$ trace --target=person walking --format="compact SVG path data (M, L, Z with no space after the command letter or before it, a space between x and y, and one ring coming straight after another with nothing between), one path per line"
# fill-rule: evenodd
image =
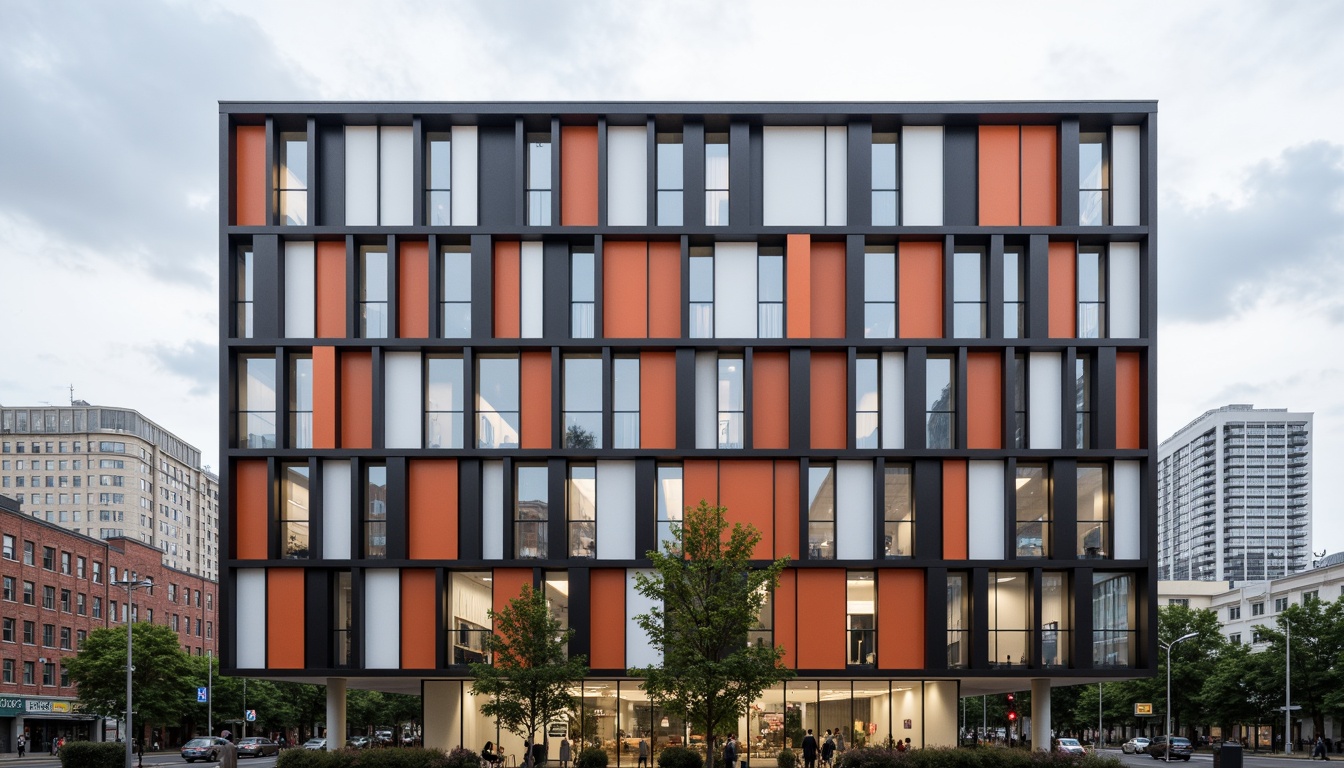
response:
M17 754L19 758L25 757L26 743L25 735L19 734L17 741Z
M724 768L737 768L737 745L734 734L729 734L725 743L723 752Z
M812 729L807 729L806 734L802 740L801 747L802 749L805 768L816 768L816 763L818 748L816 739L812 733Z
M646 739L640 739L638 746L638 760L637 764L638 768L647 768L649 761L649 746Z
M835 749L837 753L843 752L846 748L844 737L842 734L842 729L838 727L833 731L835 742Z
M821 749L821 761L823 766L828 766L832 765L834 755L836 746L831 730L827 729Z
M559 747L559 757L561 764L561 768L569 768L569 763L572 758L572 749L567 737L563 737Z
M1329 760L1326 749L1325 743L1322 736L1318 735L1314 745L1312 759L1314 759L1318 755L1323 760Z

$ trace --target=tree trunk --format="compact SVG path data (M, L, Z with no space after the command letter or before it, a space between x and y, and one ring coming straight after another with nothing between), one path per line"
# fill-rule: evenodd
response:
M716 758L717 741L716 734L711 732L706 734L707 755L706 757L705 768L715 768ZM708 727L706 730L709 731Z

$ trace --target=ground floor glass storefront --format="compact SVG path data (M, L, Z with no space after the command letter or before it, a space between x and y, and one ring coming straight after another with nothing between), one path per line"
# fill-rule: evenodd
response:
M842 680L795 679L766 691L739 721L735 730L747 759L772 759L784 747L798 748L808 728L820 739L827 729L842 731L846 746L879 745L909 740L911 747L955 745L958 725L958 681ZM637 680L588 680L573 691L580 700L576 710L546 728L545 742L549 758L558 758L561 739L569 739L575 756L582 746L596 746L607 751L610 766L637 765L640 741L646 741L653 756L670 745L704 746L705 734L696 732L649 701ZM424 682L425 746L448 749L461 746L478 752L488 740L503 748L510 766L521 762L523 740L497 728L493 720L480 715L480 702L470 694L471 681L429 680Z

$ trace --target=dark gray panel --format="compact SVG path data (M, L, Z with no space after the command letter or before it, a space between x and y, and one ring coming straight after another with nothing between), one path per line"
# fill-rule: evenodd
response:
M1030 237L1025 266L1026 312L1026 337L1034 339L1043 339L1048 337L1049 282L1048 277L1048 250L1049 240L1047 235L1034 235Z
M871 146L873 133L871 122L866 120L855 120L848 125L847 168L847 216L846 221L849 226L869 226L872 220L871 205L872 200L871 187L872 175Z
M345 174L344 125L335 125L321 125L318 129L318 143L317 211L316 220L319 225L330 226L339 226L345 223Z
M490 338L493 334L493 249L491 235L472 235L470 240L471 256L471 330L474 337L481 338Z
M676 417L676 441L678 449L687 450L695 448L695 409L694 404L695 382L695 349L677 349L675 358L677 402Z
M687 227L697 228L703 225L705 220L705 132L703 123L687 121L683 127L684 195L685 215L683 221Z
M1080 568L1072 572L1073 586L1073 669L1093 669L1093 633L1094 629L1093 612L1093 570L1089 568ZM1155 629L1148 629L1154 625L1150 624L1146 627L1140 626L1139 637L1148 637L1155 643L1157 634ZM1136 616L1144 616L1142 608L1144 601L1136 595ZM1135 580L1139 584L1144 583L1141 575ZM1150 604L1157 602L1153 599Z
M789 436L789 445L791 450L806 451L811 449L810 380L810 351L806 349L791 349L789 359L789 417L790 421ZM804 481L804 495L800 498L806 498L806 485ZM807 541L806 536L799 541Z
M371 406L372 436L372 446L377 449L385 448L386 424L386 413L385 378L384 374L385 362L383 347L375 347L371 350L372 370L372 402Z
M865 322L864 317L864 261L865 239L862 235L849 235L846 239L845 286L846 303L845 314L846 338L859 344L864 337Z
M279 237L272 235L259 235L253 238L254 269L253 338L264 339L273 339L281 336L281 320L283 316L283 266L280 255Z
M652 459L640 459L636 461L635 476L636 499L634 512L636 517L635 536L635 551L637 559L644 559L647 552L658 547L656 527L656 461Z
M413 225L418 226L424 226L426 222L425 207L425 146L423 122L417 115L412 122L413 148L412 190L413 208Z
M608 224L608 142L607 121L605 117L599 117L597 122L598 140L598 225L605 228ZM652 168L652 164L647 167Z
M905 447L910 450L919 450L924 448L927 442L925 404L926 406L926 349L922 347L912 347L907 349L905 359Z
M480 560L482 556L482 498L481 461L474 459L464 459L459 461L458 511L458 527L459 555L461 560Z
M751 226L756 227L762 226L763 220L763 135L759 127L753 127L750 133L750 215L749 222Z
M924 667L931 670L947 668L947 612L944 607L947 600L947 569L943 567L933 567L925 569L925 600L924 623L925 632L924 643L926 653Z
M1059 224L1063 226L1076 226L1078 222L1079 175L1078 154L1080 128L1078 118L1065 118L1060 124L1059 161L1059 180L1060 210Z
M942 461L934 459L919 459L913 463L913 493L916 512L915 519L915 556L921 559L941 559L943 551L942 532Z
M572 568L568 570L569 586L569 627L575 631L569 643L569 653L571 657L591 654L591 605L590 601L591 585L589 568L583 568Z
M975 669L984 669L989 667L988 648L988 619L989 571L984 568L975 568L970 573L970 594L974 596L985 596L986 599L971 599L971 631L970 668Z
M749 347L743 352L743 406L744 410L743 417L743 448L748 451L754 448L753 432L754 428L753 408L754 396L754 349Z
M514 125L502 126L482 126L478 133L479 169L479 195L478 220L481 227L512 227L522 223L516 217L516 210L522 189L516 186L519 161Z
M387 525L386 538L387 544L386 555L388 559L404 559L408 557L408 528L407 513L408 501L407 460L402 457L389 457L387 461L387 502L386 507Z
M945 130L944 161L944 224L948 226L964 225L968 226L977 225L978 211L977 158L978 130L977 126L951 126Z
M1116 444L1115 414L1114 405L1116 401L1116 349L1112 347L1100 347L1096 351L1093 373L1093 448L1114 448Z
M565 459L551 459L547 462L548 476L548 533L547 558L553 560L563 560L568 558L568 544L566 492L567 468Z
M330 590L327 571L314 568L304 570L304 599L303 604L304 646L305 666L311 669L329 668L333 665L328 652L330 630L330 602L328 595Z
M1053 535L1054 541L1051 541L1050 560L1077 560L1077 461L1070 459L1061 459L1051 462Z
M1004 236L992 234L986 260L987 314L987 337L991 339L1003 339L1004 331L1003 292L1004 278Z
M752 194L753 190L750 125L742 122L735 122L730 125L729 136L729 182L730 186L729 201L729 222L731 226L759 225L759 221L752 221Z
M563 241L548 241L543 244L544 274L543 295L543 337L546 342L553 344L564 343L570 336L570 291L569 244Z

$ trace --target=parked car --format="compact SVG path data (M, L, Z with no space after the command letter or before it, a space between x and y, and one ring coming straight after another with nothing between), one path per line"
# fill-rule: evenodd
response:
M1070 754L1085 755L1086 751L1077 738L1060 738L1056 740L1056 751L1063 754Z
M373 740L380 745L385 746L391 745L393 741L393 732L389 729L381 729L374 732Z
M278 755L279 751L278 744L265 737L246 737L237 742L238 757L249 756L259 757L267 755Z
M1176 736L1158 736L1149 743L1146 752L1155 759L1182 759L1188 762L1193 752L1193 746L1189 739Z
M1123 753L1128 754L1138 754L1145 753L1150 741L1147 737L1136 736L1123 743L1121 747Z
M355 736L348 739L345 744L346 748L363 749L370 747L372 742L367 736Z
M189 740L181 749L181 756L186 762L191 763L199 759L210 762L218 761L223 747L231 743L220 737L201 737Z
M309 740L302 745L302 748L306 750L316 750L320 751L326 749L326 738L314 738Z

